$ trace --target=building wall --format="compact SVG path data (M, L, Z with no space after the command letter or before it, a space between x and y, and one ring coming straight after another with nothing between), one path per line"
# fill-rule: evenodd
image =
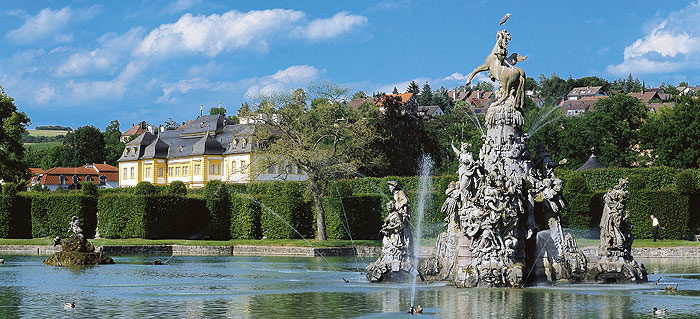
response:
M140 173L141 169L141 161L127 161L119 163L119 187L132 187L137 186L138 182L142 181L142 177Z

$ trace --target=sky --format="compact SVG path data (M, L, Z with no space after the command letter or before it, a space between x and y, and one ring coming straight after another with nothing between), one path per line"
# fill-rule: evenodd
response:
M220 104L231 114L256 95L305 87L311 82L329 81L349 88L350 92L404 91L412 79L422 87L427 81L434 90L442 86L450 89L464 84L468 74L485 60L495 42L496 32L505 26L512 36L508 51L530 56L518 65L531 77L556 73L561 77L599 76L611 81L631 74L651 86L684 81L700 86L700 1L525 1L427 1L413 0L355 1L229 1L185 0L78 1L4 0L0 13L0 86L32 120L31 128L42 125L95 126L103 130L114 118L120 122L122 132L141 120L157 125L171 118L180 123L198 117L201 104L205 111ZM513 14L504 26L497 25L505 13ZM487 80L481 74L476 81Z

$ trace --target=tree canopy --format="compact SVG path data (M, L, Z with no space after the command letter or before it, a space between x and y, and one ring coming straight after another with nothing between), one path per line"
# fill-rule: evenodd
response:
M0 179L7 181L17 181L28 177L28 170L26 165L23 161L24 149L21 138L30 122L29 117L23 112L18 112L13 98L9 96L5 93L4 88L0 85Z

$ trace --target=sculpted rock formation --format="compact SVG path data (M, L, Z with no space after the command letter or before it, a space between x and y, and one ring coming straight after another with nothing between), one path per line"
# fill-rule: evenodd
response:
M383 236L383 245L381 255L377 261L371 263L366 268L366 277L371 282L391 281L396 282L407 281L411 279L413 272L417 271L413 263L414 261L413 241L410 224L411 210L410 204L405 192L398 182L394 181L387 181L388 185L393 197L387 204L388 215L385 219L381 232Z
M620 179L618 183L604 195L604 206L600 224L600 245L598 253L601 259L587 274L587 279L592 281L621 283L638 282L647 282L647 272L643 264L637 263L631 255L631 248L634 237L631 232L633 225L628 221L629 213L624 210L629 197L627 179Z
M83 237L79 219L73 215L69 230L71 233L70 237L64 240L59 237L54 238L54 246L61 245L62 250L47 258L42 263L53 266L77 266L103 264L114 264L112 258L104 255L100 252L95 252L95 247Z

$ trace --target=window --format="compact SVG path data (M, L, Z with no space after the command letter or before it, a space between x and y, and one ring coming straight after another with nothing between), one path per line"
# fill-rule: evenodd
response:
M127 168L124 168L123 171L123 179L127 179Z
M194 168L194 174L196 175L200 175L201 173L201 166L200 164L196 164Z
M133 179L135 178L135 169L136 168L132 167L130 169L130 178Z
M297 174L303 174L302 168L299 166L297 166Z
M288 174L292 174L294 173L293 166L290 164L288 164L286 168L286 173Z
M247 143L246 139L242 139L242 148L246 148L247 144Z
M163 177L163 169L164 168L160 167L158 173L158 177Z
M176 167L175 170L175 176L180 176L180 167Z
M241 161L240 168L241 169L241 173L245 173L247 172L243 171L247 169L246 165L246 161Z
M269 165L267 171L268 174L274 174L275 172L275 166L273 165Z
M151 175L151 168L149 167L148 166L145 170L145 177L150 177Z
M174 169L173 167L169 167L168 170L168 176L173 176L174 174Z
M235 172L237 168L237 165L236 161L231 161L231 173L234 173Z
M212 175L219 175L219 171L220 165L216 164L212 164L211 166L210 164L210 172L208 172Z
M189 176L188 171L188 166L185 166L182 168L183 172L183 176Z

